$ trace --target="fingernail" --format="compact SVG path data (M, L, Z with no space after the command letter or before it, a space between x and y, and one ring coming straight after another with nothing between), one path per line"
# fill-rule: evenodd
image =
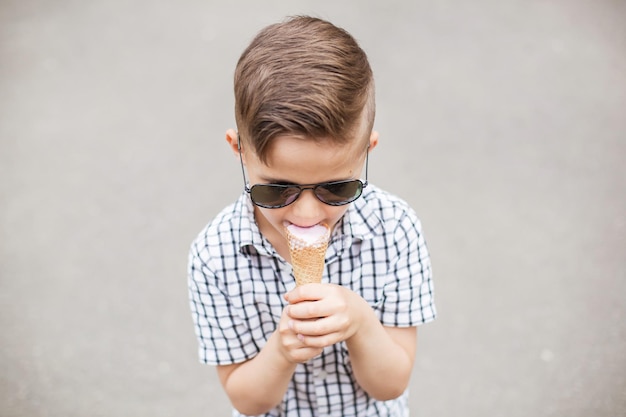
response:
M303 342L304 340L304 336L301 334L297 334L297 338L301 341Z
M289 321L288 322L288 328L292 330L293 330L293 321L291 320Z

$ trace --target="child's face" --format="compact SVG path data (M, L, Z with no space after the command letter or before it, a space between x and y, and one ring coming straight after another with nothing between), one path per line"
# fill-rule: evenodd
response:
M267 164L262 163L253 152L242 152L247 171L250 185L276 183L303 184L311 184L350 179L360 179L364 164L368 144L360 139L344 144L336 144L329 141L316 142L300 139L290 136L284 136L274 140L268 153ZM261 232L280 252L286 241L284 229L289 223L304 227L324 223L333 229L350 205L331 206L322 202L314 195L312 190L308 189L302 192L295 202L283 208L269 209L255 206L255 216Z

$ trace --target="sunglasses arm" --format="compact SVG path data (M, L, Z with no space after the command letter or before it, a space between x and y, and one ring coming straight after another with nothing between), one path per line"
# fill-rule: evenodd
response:
M242 151L240 137L238 133L237 138L237 144L238 150L241 166L242 173L244 184L244 190L249 194L251 190L247 181L242 157Z

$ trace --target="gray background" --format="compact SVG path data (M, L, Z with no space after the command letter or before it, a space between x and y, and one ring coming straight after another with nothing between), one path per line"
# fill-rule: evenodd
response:
M410 395L413 416L626 416L626 166L626 2L605 0L505 1L297 1L241 2L138 0L0 0L0 415L5 416L226 416L231 410L212 368L198 364L186 290L187 246L202 226L242 191L239 167L226 146L223 133L233 125L232 75L238 56L259 29L290 14L311 14L329 19L352 32L369 54L376 75L380 145L370 159L371 181L407 199L422 218L433 259L439 320L422 328Z

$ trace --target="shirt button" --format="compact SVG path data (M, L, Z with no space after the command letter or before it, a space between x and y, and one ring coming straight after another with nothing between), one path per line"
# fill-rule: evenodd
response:
M326 371L322 370L317 374L317 378L321 380L324 380L328 375Z

